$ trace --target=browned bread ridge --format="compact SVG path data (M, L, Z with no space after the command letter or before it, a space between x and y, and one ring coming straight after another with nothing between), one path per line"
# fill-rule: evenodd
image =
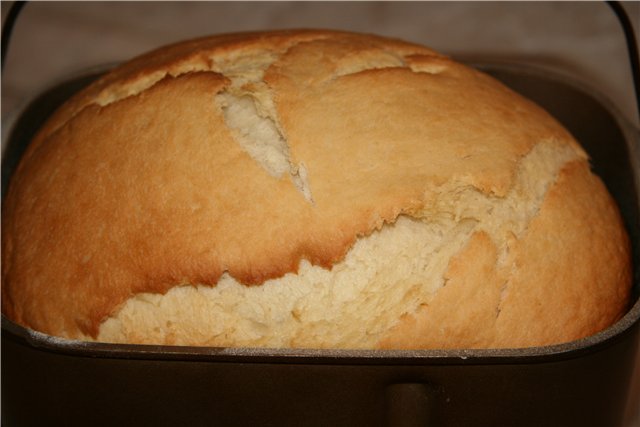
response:
M16 171L2 209L2 310L11 320L45 333L69 338L121 342L226 346L346 348L469 348L538 346L581 338L605 328L624 315L630 292L629 244L617 208L600 180L590 172L587 156L569 133L545 111L486 75L421 46L375 36L329 31L300 30L215 36L172 45L147 54L116 68L63 105L38 133Z

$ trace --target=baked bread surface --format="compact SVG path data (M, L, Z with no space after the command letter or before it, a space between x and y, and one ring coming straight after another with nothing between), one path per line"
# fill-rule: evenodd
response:
M62 106L36 136L15 173L3 205L2 262L2 309L6 316L27 327L62 337L119 342L230 346L369 348L446 348L525 347L569 341L595 333L621 318L627 306L630 288L629 243L616 207L601 181L590 172L587 156L568 132L546 112L489 77L424 47L375 36L328 31L286 31L218 36L185 42L154 51L116 68Z

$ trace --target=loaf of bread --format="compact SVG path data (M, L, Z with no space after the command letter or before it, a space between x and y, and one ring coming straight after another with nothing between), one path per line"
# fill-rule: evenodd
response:
M587 155L569 133L545 111L486 75L427 48L401 41L346 32L301 30L213 36L164 47L115 68L63 105L37 134L13 176L2 210L2 307L4 315L22 325L55 336L108 342L216 346L339 348L487 348L539 346L578 339L602 330L620 318L627 308L631 283L629 244L617 207L598 177L592 175Z

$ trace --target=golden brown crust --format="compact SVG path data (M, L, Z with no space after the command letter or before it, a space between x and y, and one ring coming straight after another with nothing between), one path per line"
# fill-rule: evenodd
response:
M627 308L631 279L630 247L620 216L604 186L590 171L586 163L569 163L561 172L556 185L550 189L538 215L531 223L525 237L519 241L513 251L515 271L510 275L497 324L497 345L527 346L556 343L587 336L603 329L620 318ZM542 285L548 283L549 289Z
M405 213L418 216L428 210L431 197L444 185L472 186L486 196L502 198L512 187L520 159L542 142L569 145L586 169L585 155L568 133L545 112L488 77L420 46L376 37L324 31L293 31L220 36L185 42L152 52L121 66L73 98L54 115L37 136L15 174L3 208L2 311L15 321L47 333L72 337L97 334L100 324L128 299L139 293L162 293L179 284L215 285L224 271L243 284L255 285L297 270L301 259L328 268L341 260L355 241ZM527 345L533 341L507 329L524 320L535 323L540 313L523 308L521 318L505 301L549 294L556 306L585 298L581 290L553 292L545 286L535 287L531 278L539 269L551 285L559 272L527 253L548 250L539 240L545 233L572 230L554 250L562 251L557 260L577 252L592 274L568 268L565 282L584 281L591 294L572 311L577 316L596 308L595 320L586 320L569 333L550 336L543 329L536 334L538 340L567 338L600 328L617 316L628 285L628 253L623 250L625 238L612 203L586 170L578 174L571 168L563 174L580 178L559 181L526 236L513 248L518 264L532 265L513 275L494 331L506 340L462 336L432 342L424 329L435 319L444 321L449 305L459 306L458 297L495 299L504 282L494 280L505 274L495 266L496 246L487 235L478 232L458 258L474 262L451 261L449 283L436 296L443 304L403 332L384 345L405 346L404 336L420 335L425 345L495 345ZM249 96L263 109L256 120L269 120L286 143L290 173L275 177L239 144L224 106L214 101L219 93L231 93L231 100ZM575 250L591 240L583 227L593 220L603 224L596 232L598 251ZM453 323L486 323L493 313L485 307L470 318L453 316ZM263 57L264 67L237 70L229 66L252 55ZM597 188L598 209L583 213L584 196ZM494 285L475 290L467 283L478 274ZM309 187L310 197L301 195L299 180ZM558 206L566 196L575 209ZM607 293L605 283L615 287L614 296Z
M451 260L446 275L447 283L430 302L413 315L404 316L401 321L381 342L382 348L484 348L525 347L555 344L588 336L601 330L618 320L627 308L631 277L629 240L623 230L621 219L601 181L591 174L587 164L574 162L567 165L561 172L555 185L549 190L537 216L532 220L523 238L510 242L508 260L499 268L496 244L485 233L476 233L462 251Z
M497 249L489 236L484 232L474 234L464 249L451 260L445 276L445 285L428 304L422 305L415 314L407 314L401 318L397 326L389 332L388 336L382 339L380 344L381 348L478 348L491 347L495 340L495 325L502 285L496 271Z

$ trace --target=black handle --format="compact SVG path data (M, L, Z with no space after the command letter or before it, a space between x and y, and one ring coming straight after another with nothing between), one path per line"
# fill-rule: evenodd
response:
M634 87L638 117L640 118L640 60L637 43L634 30L633 25L629 17L621 3L617 1L607 1L607 3L615 13L621 25L625 36L628 54L631 67L633 83Z
M2 69L4 69L5 59L6 53L8 49L9 43L13 29L15 23L19 14L26 3L25 1L15 1L12 5L4 22L2 27L1 42L0 58L1 64Z

